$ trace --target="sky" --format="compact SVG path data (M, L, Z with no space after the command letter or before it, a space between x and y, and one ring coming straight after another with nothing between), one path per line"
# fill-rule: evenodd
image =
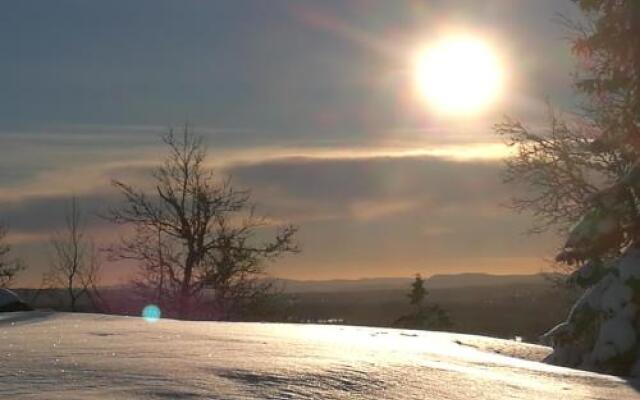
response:
M576 13L569 0L406 0L269 0L200 1L130 0L93 1L87 0L11 0L3 2L0 22L0 220L9 228L14 251L31 266L20 278L19 285L36 285L47 266L49 237L63 225L65 205L75 194L87 216L87 230L101 245L116 239L115 229L95 214L121 201L109 182L114 178L143 183L165 153L158 138L170 128L188 124L207 141L210 165L222 175L230 175L237 186L251 189L259 210L276 220L299 224L301 252L269 266L272 275L298 279L321 279L424 275L465 272L534 273L545 267L559 240L553 234L526 236L533 219L504 207L515 190L501 182L502 163L510 152L490 128L505 115L517 117L531 127L544 127L546 100L569 112L575 108L570 76L574 67L565 33L556 16ZM492 44L504 65L505 87L501 98L479 115L455 117L430 110L416 95L412 60L415 52L447 31L463 32ZM106 265L106 282L118 282L131 272L131 266Z

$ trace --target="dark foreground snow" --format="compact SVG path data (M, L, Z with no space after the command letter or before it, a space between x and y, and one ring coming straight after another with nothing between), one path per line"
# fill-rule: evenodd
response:
M549 353L547 348L488 338L454 334L336 326L163 321L148 323L141 319L87 314L67 314L28 312L0 314L0 398L15 399L387 399L564 399L640 399L640 393L633 388L633 384L618 378L566 369L510 357L503 354L539 359Z

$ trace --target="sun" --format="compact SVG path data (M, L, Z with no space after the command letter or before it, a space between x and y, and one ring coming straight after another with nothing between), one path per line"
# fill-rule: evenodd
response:
M503 84L503 69L496 52L486 43L473 37L459 36L443 39L418 52L414 64L414 75L417 90L421 98L425 99L431 108L443 114L460 115L467 115L476 114L486 109L498 99L501 93Z

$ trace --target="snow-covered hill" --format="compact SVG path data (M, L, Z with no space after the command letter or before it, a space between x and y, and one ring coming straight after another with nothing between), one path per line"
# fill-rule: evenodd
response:
M633 388L633 384L618 378L566 369L511 357L506 354L537 360L550 352L548 348L476 336L357 327L305 325L161 321L150 323L142 319L88 314L26 312L0 314L0 398L15 399L417 399L619 399L640 399L640 393Z

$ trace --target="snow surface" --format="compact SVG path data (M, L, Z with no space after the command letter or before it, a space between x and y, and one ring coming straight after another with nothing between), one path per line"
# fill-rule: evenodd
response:
M338 326L274 324L161 321L150 323L140 318L98 315L37 312L0 313L0 398L21 399L389 399L536 399L640 399L639 385L615 377L557 367L504 355L509 354L539 360L550 352L549 348L484 337L432 332Z

